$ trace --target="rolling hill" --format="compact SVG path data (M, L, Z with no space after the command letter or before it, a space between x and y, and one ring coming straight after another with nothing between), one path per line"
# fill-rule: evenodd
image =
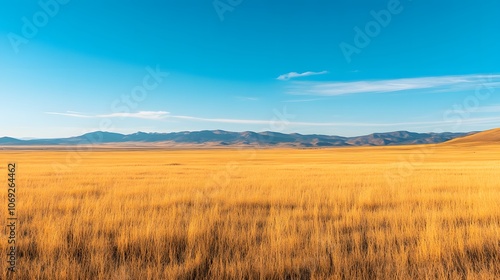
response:
M500 143L500 128L495 128L497 129L493 129L461 137L455 138L445 143L449 144L462 144L483 143Z

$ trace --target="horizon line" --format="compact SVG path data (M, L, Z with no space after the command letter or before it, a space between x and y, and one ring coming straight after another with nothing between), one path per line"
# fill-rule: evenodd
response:
M108 131L99 130L86 132L82 134L72 136L64 137L43 138L31 137L20 137L20 138L8 136L1 136L0 139L7 138L16 139L14 140L23 141L48 140L66 139L79 137L90 134L102 133L117 134L125 136L128 136L141 133L148 134L158 134L162 135L178 133L185 133L208 132L214 132L216 131L232 133L243 133L247 132L259 134L264 133L274 133L286 135L291 135L296 134L304 136L311 136L315 135L322 136L331 136L347 138L353 138L367 136L375 134L380 134L400 132L405 132L419 134L431 134L452 133L456 134L467 133L475 133L492 130L500 129L500 127L485 130L463 131L458 132L446 131L440 131L418 132L406 130L399 130L378 132L374 132L367 134L352 136L346 136L331 134L322 134L314 133L308 134L293 132L288 133L268 130L264 131L253 131L249 130L241 131L233 131L220 129L216 129L208 130L210 129L200 130L185 130L181 131L161 132L149 132L139 131L132 133L124 133Z

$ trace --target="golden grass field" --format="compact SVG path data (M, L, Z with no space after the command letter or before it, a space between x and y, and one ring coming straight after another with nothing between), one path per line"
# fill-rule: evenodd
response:
M322 149L200 150L97 150L80 153L81 161L65 170L53 170L54 163L64 163L70 151L0 151L1 175L7 180L7 162L18 163L17 177L19 226L18 231L18 270L14 275L7 273L7 261L0 261L1 279L360 279L500 279L500 145L437 145L433 146L370 147ZM1 220L6 221L6 186L0 195L2 203ZM3 232L0 249L6 260L7 243Z

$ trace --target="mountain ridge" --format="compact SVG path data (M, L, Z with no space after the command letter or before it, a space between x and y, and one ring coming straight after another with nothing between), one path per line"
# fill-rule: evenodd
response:
M131 134L124 134L101 131L91 132L78 136L63 138L22 140L10 137L0 137L0 146L64 145L109 144L119 143L194 144L200 145L205 144L224 146L240 145L255 146L324 147L345 146L380 146L442 143L454 139L471 135L478 132L458 133L445 132L441 133L420 133L405 131L384 132L352 137L347 137L332 135L292 133L288 134L270 131L256 132L251 131L235 132L220 130L202 130L200 131L186 131L166 133L152 133L138 132Z

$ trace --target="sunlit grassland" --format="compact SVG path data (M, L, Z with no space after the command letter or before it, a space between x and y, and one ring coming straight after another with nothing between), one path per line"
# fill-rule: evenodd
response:
M81 161L65 170L53 169L54 163L65 163L69 151L0 151L1 175L7 180L7 162L17 162L18 202L18 279L499 279L500 272L500 146L456 146L438 145L434 147L345 148L308 150L277 149L259 150L163 150L115 151L99 150L81 153ZM6 223L6 186L0 195L2 203L1 220ZM2 259L0 279L7 279L7 262ZM7 243L3 232L0 249L6 261Z

